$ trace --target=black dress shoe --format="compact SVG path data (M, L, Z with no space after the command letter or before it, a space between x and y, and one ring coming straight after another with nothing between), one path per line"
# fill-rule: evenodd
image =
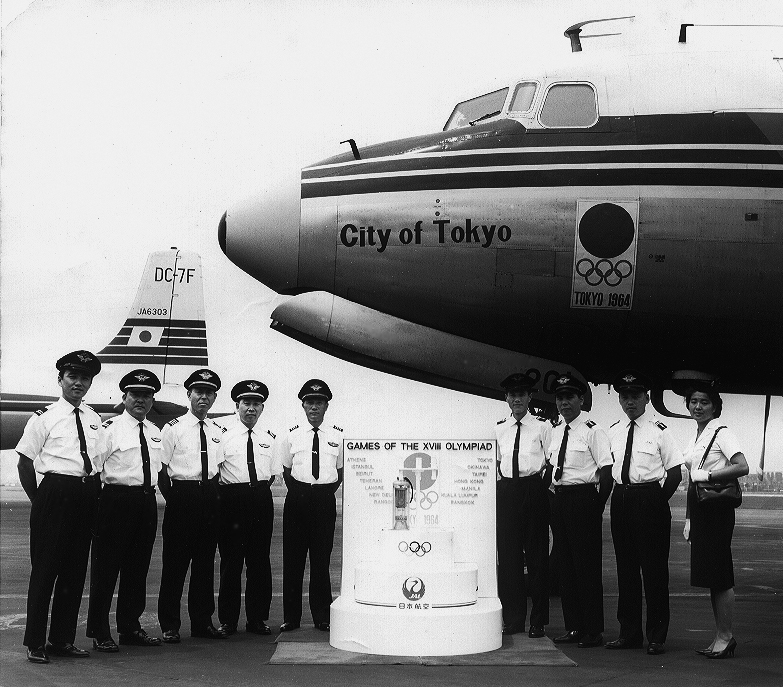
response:
M42 664L49 663L50 660L45 650L45 646L41 646L36 648L27 648L27 657L28 661L35 663Z
M272 632L270 627L265 623L261 621L257 621L246 624L246 631L252 633L262 635L271 635Z
M578 643L581 635L580 631L573 630L567 632L563 635L557 637L553 639L553 642L557 644L568 643Z
M121 633L119 636L119 644L124 645L149 646L159 646L162 642L161 638L149 636L142 628L129 633Z
M529 638L541 638L545 636L545 631L543 627L539 626L530 626L528 633Z
M328 632L330 631L330 623L328 622L321 622L315 624L315 628L321 631Z
M179 632L172 630L167 630L163 632L162 639L163 643L174 644L178 644L181 640Z
M641 640L631 640L621 637L605 644L605 648L613 650L632 649L639 648L643 645Z
M601 633L593 635L587 634L583 635L578 644L578 648L590 648L597 647L603 645L603 637Z
M93 649L99 652L108 653L114 653L119 652L119 647L111 637L101 640L93 639Z
M289 622L284 622L280 627L280 632L287 632L299 629L300 625L299 623Z
M54 644L50 642L46 646L46 651L49 655L53 655L61 657L76 658L85 658L90 656L89 651L77 648L72 643Z
M665 653L665 647L663 643L658 643L650 642L647 649L647 655L659 655Z
M224 639L228 637L227 633L224 630L216 628L210 624L205 627L191 631L191 637L207 638L212 639Z
M237 625L230 625L222 622L218 629L224 632L227 636L231 636L237 632Z
M733 658L737 645L736 640L732 637L727 645L723 650L719 651L714 651L710 653L705 654L705 657L709 659L716 659Z
M507 635L512 635L521 632L525 630L516 625L510 624L503 624L502 634Z

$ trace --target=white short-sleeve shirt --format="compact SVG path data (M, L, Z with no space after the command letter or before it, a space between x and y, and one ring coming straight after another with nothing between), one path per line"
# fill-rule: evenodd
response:
M274 448L276 434L266 427L260 419L251 431L240 420L230 427L224 435L221 444L224 459L220 464L219 475L219 483L225 484L250 483L250 477L247 459L248 430L253 443L253 456L257 479L261 481L268 481L272 476L282 474L282 465L279 454Z
M550 442L552 426L549 422L527 413L520 421L520 437L518 457L519 473L520 478L541 473L545 466L546 460L546 450ZM513 415L498 422L495 428L499 460L499 467L501 476L509 478L513 476L513 453L517 430L517 422Z
M190 411L183 416L170 421L163 429L161 434L163 447L162 463L166 465L169 477L173 480L201 480L201 444L198 418ZM208 471L207 479L211 479L217 475L219 463L224 459L220 446L226 429L211 419L204 419L204 430L207 441Z
M96 469L101 472L101 481L105 484L113 484L125 486L143 486L144 480L139 427L140 422L126 411L121 416L107 420L103 425L103 436L99 442L95 461ZM156 425L145 419L143 422L145 439L148 447L150 462L150 484L154 487L157 483L157 477L162 465L163 450L161 432Z
M694 437L689 443L684 452L685 463L690 468L699 468L707 447L716 431L719 427L723 427L718 434L702 467L708 471L723 469L730 464L730 460L735 454L744 452L735 434L730 430L718 419L713 419L707 425L698 438Z
M283 437L279 445L280 459L283 466L291 469L291 474L293 478L300 482L311 484L330 484L338 481L338 474L337 470L343 468L343 430L335 425L331 426L323 424L318 428L319 440L319 476L317 480L312 476L312 459L313 427L308 423L301 426L297 425L288 431Z
M598 473L600 468L613 464L609 440L604 430L583 412L569 425L562 421L553 428L551 441L548 451L548 462L553 466L553 486L586 484L597 484L599 480ZM570 426L562 475L560 480L555 479L560 447L563 441L566 426Z
M22 436L16 448L17 452L33 460L35 469L39 474L54 473L79 477L85 477L84 462L80 449L80 444L73 405L62 397L44 410L36 411L27 423ZM90 459L94 461L98 441L102 432L100 416L86 404L81 403L78 408L85 437L87 452Z
M669 429L661 422L644 413L633 421L637 424L634 429L631 458L629 469L629 478L631 484L658 481L662 480L669 469L680 465L685 461ZM611 425L608 431L614 463L612 469L612 474L615 482L622 483L622 469L630 424L630 420L626 418Z

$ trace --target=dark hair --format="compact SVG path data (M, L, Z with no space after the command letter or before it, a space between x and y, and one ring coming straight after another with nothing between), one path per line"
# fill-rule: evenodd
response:
M714 418L719 418L722 412L723 402L721 396L715 389L702 386L688 388L685 393L685 401L686 407L689 405L692 395L697 392L702 392L707 396L713 405L714 409Z

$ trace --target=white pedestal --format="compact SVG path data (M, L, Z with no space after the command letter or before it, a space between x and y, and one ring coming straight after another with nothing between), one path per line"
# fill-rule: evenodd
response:
M332 605L330 613L330 645L336 648L359 653L406 656L445 656L481 653L499 649L502 644L502 610L498 598L479 598L475 604L466 607L434 608L422 611L359 604L341 595Z

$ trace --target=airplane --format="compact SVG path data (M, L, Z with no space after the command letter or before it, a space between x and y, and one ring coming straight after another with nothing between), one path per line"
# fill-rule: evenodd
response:
M170 420L187 412L182 384L195 368L208 366L207 330L205 321L201 258L196 252L172 249L150 253L132 306L125 321L114 338L96 354L102 364L102 371L96 378L85 401L105 419L123 412L121 397L117 384L123 375L136 368L145 368L154 372L163 383L148 418L160 427ZM57 396L11 393L1 393L0 398L0 450L15 448L32 413L55 402ZM57 377L52 363L52 382ZM217 418L226 413L209 414ZM90 398L101 399L93 403Z
M454 106L442 131L362 147L350 138L344 151L302 169L300 185L261 194L228 208L218 224L218 242L225 255L244 271L287 298L271 313L271 328L316 348L367 367L491 398L502 398L498 384L511 370L526 370L539 380L535 398L541 412L552 413L554 381L566 370L593 384L608 384L622 367L640 368L653 377L652 404L663 415L684 417L666 408L664 390L680 391L695 380L717 381L726 393L783 395L783 307L783 50L733 42L737 27L725 27L717 44L703 25L681 24L678 39L658 44L629 16L582 21L565 30L572 52L539 63L525 62L514 79ZM585 26L608 21L633 37L622 52L583 50L582 40L614 34L585 35Z

